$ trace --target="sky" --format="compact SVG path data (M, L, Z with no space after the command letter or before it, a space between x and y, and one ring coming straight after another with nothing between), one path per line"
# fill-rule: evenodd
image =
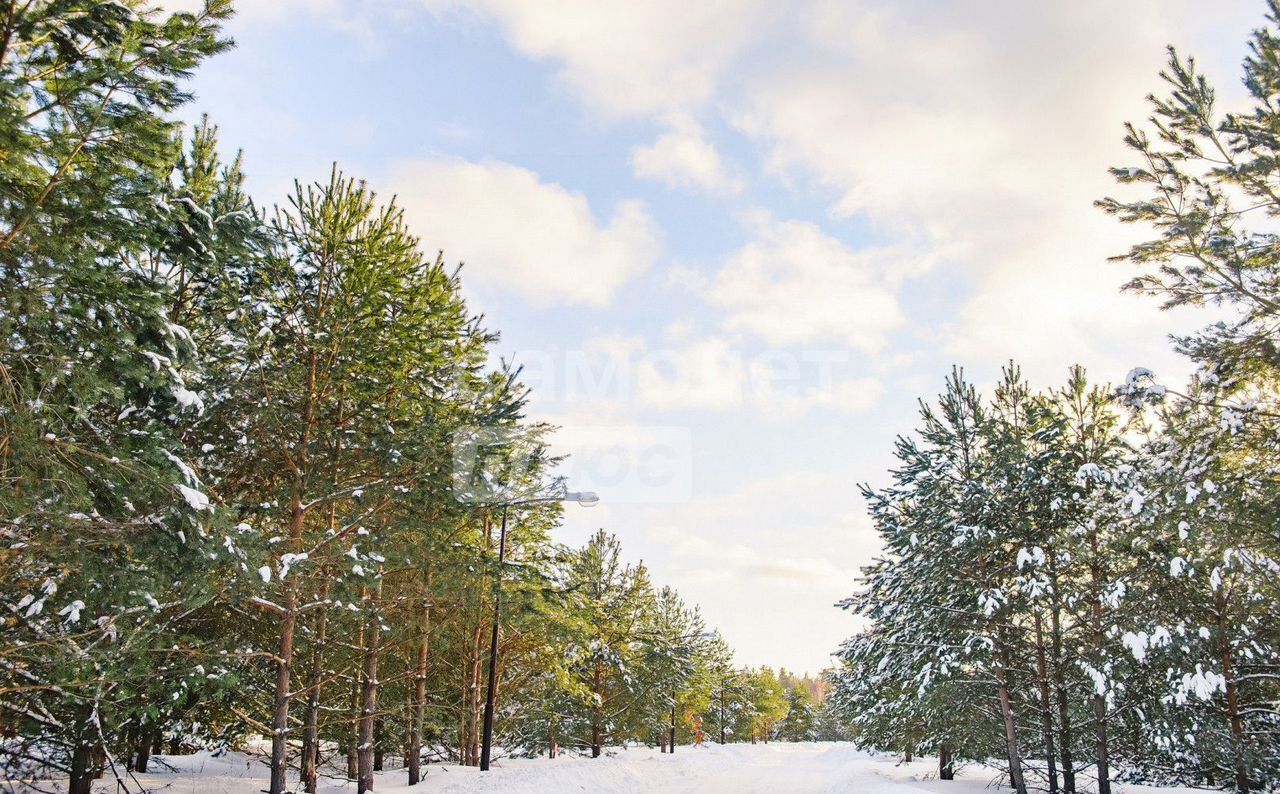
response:
M1079 362L1099 381L1117 381L1137 365L1174 380L1187 368L1171 351L1166 335L1204 323L1203 314L1160 312L1153 300L1120 293L1128 266L1107 261L1137 237L1091 205L1098 198L1122 193L1105 168L1132 163L1122 146L1123 122L1143 120L1169 43L1196 56L1228 105L1242 101L1239 66L1250 30L1262 22L1262 0L1061 0L1056 2L892 0L242 0L230 31L238 46L198 70L189 118L209 113L227 150L243 148L251 192L263 207L285 200L294 181L326 180L333 162L401 205L425 249L461 263L468 301L501 336L495 354L524 367L533 418L561 426L553 442L572 488L599 492L598 507L569 506L555 540L577 546L600 526L619 536L628 558L645 561L655 582L675 586L734 647L740 663L816 672L859 623L833 603L855 591L859 571L878 551L858 485L887 483L894 437L916 427L917 399L936 396L953 364L987 385L1012 358L1037 386L1054 386Z

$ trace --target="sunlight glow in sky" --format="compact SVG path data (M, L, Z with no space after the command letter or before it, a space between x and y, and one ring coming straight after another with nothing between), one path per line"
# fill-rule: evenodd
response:
M1239 96L1238 63L1264 5L1254 0L1167 0L937 3L930 0L704 0L240 0L235 49L199 71L191 114L210 113L228 149L244 147L252 191L260 205L284 200L293 179L322 180L334 161L387 197L398 195L425 247L462 261L470 300L502 336L500 354L526 366L536 417L557 423L573 487L600 491L603 503L590 511L572 506L556 539L577 545L600 525L621 537L625 551L701 607L745 662L816 672L857 624L831 605L848 594L877 547L856 485L884 482L894 437L915 427L915 399L934 395L954 362L985 383L1012 357L1037 385L1057 384L1076 361L1101 380L1118 380L1134 365L1179 373L1165 334L1203 322L1203 316L1160 314L1153 302L1117 292L1129 272L1105 257L1124 251L1128 234L1090 204L1115 189L1105 167L1125 164L1121 122L1143 118L1169 43L1197 55L1230 101Z

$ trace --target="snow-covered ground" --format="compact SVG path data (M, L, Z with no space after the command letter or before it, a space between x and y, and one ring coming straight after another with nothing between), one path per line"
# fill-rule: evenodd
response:
M974 767L963 770L956 781L938 781L934 759L922 759L905 765L893 757L870 755L845 744L814 743L691 747L680 747L673 756L645 748L618 750L602 760L564 756L558 759L505 759L484 775L474 768L432 764L422 785L407 787L403 769L378 774L375 791L420 794L499 792L506 794L557 794L561 792L699 794L768 792L866 794L901 794L932 791L953 794L978 794L992 791L993 770ZM198 754L159 758L174 771L140 774L130 791L161 791L179 794L258 794L267 780L261 760L234 753L219 758ZM1189 794L1192 790L1120 785L1112 790L1134 794ZM321 794L354 791L354 784L339 780L322 781ZM117 792L114 781L103 781L95 791Z

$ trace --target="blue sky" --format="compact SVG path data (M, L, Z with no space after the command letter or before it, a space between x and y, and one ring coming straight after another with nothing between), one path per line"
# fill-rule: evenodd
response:
M231 31L239 45L198 72L191 114L210 113L227 148L244 147L252 191L261 205L283 200L294 178L322 180L334 161L387 197L397 194L425 247L464 261L467 295L502 337L499 353L526 365L537 417L563 425L558 442L574 486L601 492L600 507L570 509L557 539L579 544L599 525L621 536L627 553L700 606L745 662L816 671L857 624L831 605L854 589L857 572L877 551L856 485L884 482L894 436L914 427L915 398L935 394L953 363L985 384L1013 357L1037 384L1055 385L1077 361L1102 380L1117 380L1137 364L1174 376L1183 370L1164 338L1205 318L1159 313L1151 302L1117 293L1128 272L1104 258L1123 251L1130 234L1092 208L1090 201L1114 190L1104 168L1128 163L1120 144L1122 121L1142 117L1168 42L1198 55L1230 103L1240 98L1238 61L1264 7L1259 1L972 2L677 0L243 0Z

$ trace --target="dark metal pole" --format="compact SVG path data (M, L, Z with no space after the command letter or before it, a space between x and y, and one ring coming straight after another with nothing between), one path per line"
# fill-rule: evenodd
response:
M725 689L726 683L723 677L721 681L720 700L720 742L723 746L726 742L725 717Z
M676 742L677 707L674 698L673 699L671 712L670 733L670 752L674 754Z
M501 613L502 579L502 571L505 559L505 550L508 506L504 504L501 524L498 563L495 585L494 604L494 611L488 667L488 676L483 724L482 743L479 771L488 771L490 767L496 688L497 663L499 640L499 628Z

